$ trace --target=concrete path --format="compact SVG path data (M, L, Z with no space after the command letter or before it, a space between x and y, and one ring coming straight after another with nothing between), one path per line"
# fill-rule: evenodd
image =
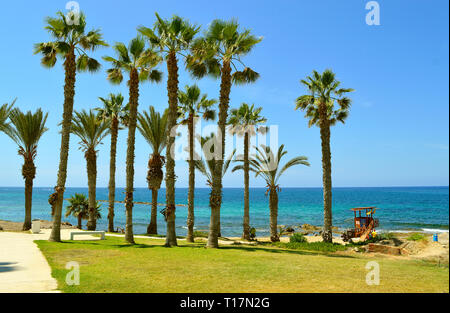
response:
M57 292L57 282L51 275L51 269L42 253L33 241L36 240L48 240L51 230L46 229L37 234L17 232L0 232L0 293L32 293ZM72 229L62 229L61 234L62 240L69 240ZM98 240L99 238L87 235L85 236L79 236L76 240Z

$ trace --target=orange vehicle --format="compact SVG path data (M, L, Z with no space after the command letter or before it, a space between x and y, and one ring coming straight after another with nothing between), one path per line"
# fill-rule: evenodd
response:
M376 213L377 207L360 207L358 208L354 208L350 209L354 212L354 229L347 230L342 234L342 238L344 241L348 241L352 238L359 237L361 241L364 241L370 237L371 233L375 231L375 228L379 226L379 220L374 218L374 214Z

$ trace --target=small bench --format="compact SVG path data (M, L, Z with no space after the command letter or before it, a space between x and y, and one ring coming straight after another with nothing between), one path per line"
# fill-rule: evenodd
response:
M70 235L70 240L75 240L73 239L75 235L101 235L101 240L104 240L105 238L105 231L80 231L76 232L71 232Z

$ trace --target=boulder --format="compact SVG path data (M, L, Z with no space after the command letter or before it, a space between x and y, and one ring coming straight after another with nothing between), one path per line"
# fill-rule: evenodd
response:
M317 231L321 229L322 228L313 225L307 224L303 224L301 227L303 231Z

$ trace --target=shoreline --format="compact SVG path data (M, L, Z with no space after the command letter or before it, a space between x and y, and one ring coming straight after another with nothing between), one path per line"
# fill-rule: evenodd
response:
M434 229L430 228L408 229L398 229L392 230L379 228L376 232L381 233L409 234L413 233L432 234L442 234L449 233L449 229ZM0 219L0 231L22 231L23 222L17 221L4 220ZM292 227L295 229L295 233L305 233L306 236L317 236L323 226L321 226L306 224L301 225L303 226L307 225L305 229L297 227ZM51 229L52 225L52 221L42 219L38 219L41 221L41 229ZM76 225L74 225L66 221L62 221L61 229L77 229ZM338 236L334 236L340 238L340 235L345 229L340 227L333 227L333 233ZM230 238L234 238L238 236L226 236ZM261 238L267 237L264 235L257 237ZM293 232L286 232L287 234ZM281 226L286 226L284 225L278 225Z

